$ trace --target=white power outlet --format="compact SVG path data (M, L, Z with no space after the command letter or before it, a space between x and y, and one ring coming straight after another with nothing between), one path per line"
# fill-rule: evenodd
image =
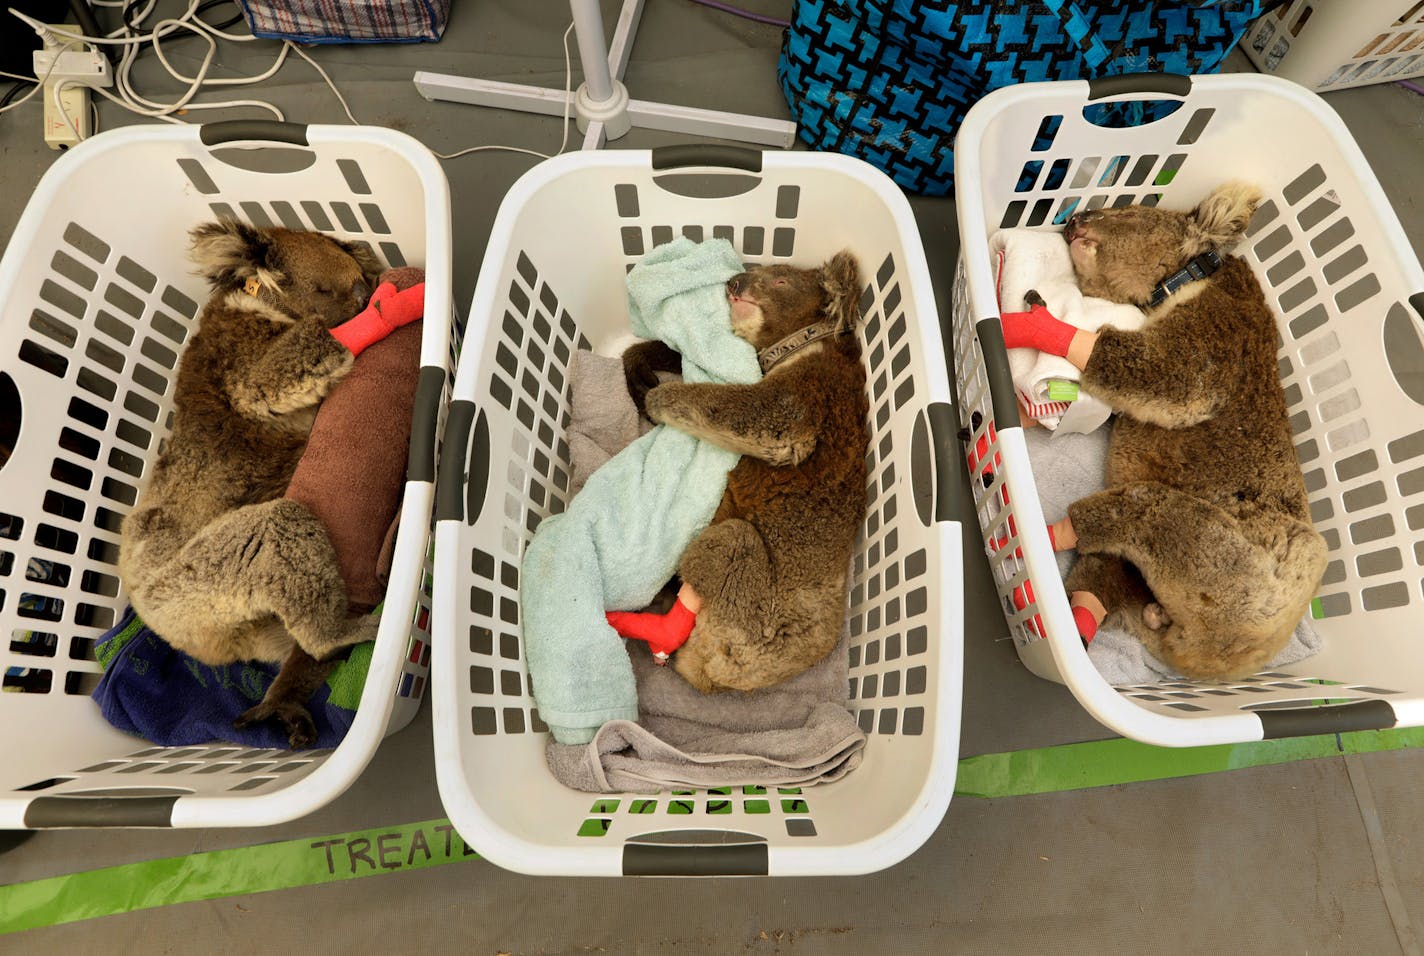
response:
M73 85L72 80L60 90L56 101L55 88L60 84L52 82L45 84L42 93L44 100L44 138L47 145L53 150L66 150L92 135L89 92L86 87Z
M32 63L35 76L47 83L67 82L83 86L108 88L114 84L110 63L102 53L92 49L61 51L54 49L41 49L33 52Z

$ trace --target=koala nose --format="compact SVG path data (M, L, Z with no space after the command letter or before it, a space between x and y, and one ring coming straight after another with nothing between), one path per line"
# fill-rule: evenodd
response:
M371 290L369 285L363 278L356 281L353 286L352 291L353 297L363 304L369 301Z
M734 296L739 296L746 287L746 275L737 275L727 281L726 286L729 295Z

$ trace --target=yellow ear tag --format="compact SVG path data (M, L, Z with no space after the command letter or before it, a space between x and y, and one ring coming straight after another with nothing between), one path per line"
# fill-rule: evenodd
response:
M257 296L260 286L258 278L254 276L247 279L243 290L250 296Z

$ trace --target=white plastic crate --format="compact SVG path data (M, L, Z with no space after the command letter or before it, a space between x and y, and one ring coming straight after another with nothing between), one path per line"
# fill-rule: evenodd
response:
M995 428L989 456L1002 455L991 487L971 481L986 542L1008 534L1012 515L1024 558L1005 548L989 558L1019 655L1034 674L1063 682L1094 717L1123 735L1161 745L1196 745L1345 730L1424 724L1424 418L1424 348L1421 344L1424 275L1386 197L1340 119L1318 96L1279 78L1239 75L1190 77L1138 76L1011 87L992 94L971 110L958 137L957 202L963 252L953 305L956 376L964 425L981 413L973 441ZM1007 370L986 240L1000 226L1060 225L1074 209L1142 202L1187 210L1227 178L1259 183L1267 197L1235 252L1251 264L1280 320L1280 366L1313 515L1331 550L1314 623L1326 640L1323 652L1289 667L1232 683L1177 681L1113 688L1098 675L1079 639L1049 544ZM1084 120L1084 106L1113 99L1181 100L1176 112L1143 127L1103 130ZM1015 611L1010 593L1028 578L1038 603ZM1025 624L1038 614L1048 632L1044 641ZM1047 146L1040 130L1057 127Z
M0 828L64 826L252 826L294 819L333 800L361 773L386 732L406 725L418 707L428 672L429 526L434 490L434 446L452 361L448 184L434 156L409 137L385 129L237 122L197 127L132 127L100 134L59 158L37 187L0 261L0 374L18 389L21 424L14 455L0 471L0 657L5 669L0 719L9 730L0 741ZM321 231L368 243L388 265L425 265L427 285L419 393L397 550L373 659L356 719L339 748L321 751L254 750L236 745L158 748L108 725L89 696L99 677L92 646L128 602L115 571L119 528L170 426L177 362L208 290L187 257L189 228L218 216Z
M952 521L953 409L931 285L914 220L904 196L884 175L857 159L801 152L762 154L735 148L680 147L663 150L580 153L542 163L520 179L506 196L494 226L471 308L469 342L458 367L437 496L433 715L438 779L443 805L462 836L485 857L511 870L549 874L821 874L871 872L908 856L935 830L950 800L956 768L961 686L961 568L959 523ZM862 766L838 782L798 791L737 786L651 795L583 793L559 785L544 764L547 735L530 696L519 623L519 569L525 546L541 518L562 510L568 497L567 366L573 349L609 347L628 332L625 271L646 251L676 235L729 238L747 262L817 265L843 247L858 255L867 285L861 302L872 428L867 515L854 561L850 607L850 707L869 736Z
M1330 91L1424 75L1424 0L1291 0L1253 22L1242 39L1241 47L1258 70L1294 81L1316 91Z

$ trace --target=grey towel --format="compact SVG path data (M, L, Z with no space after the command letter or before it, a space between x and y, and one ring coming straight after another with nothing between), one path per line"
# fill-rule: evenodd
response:
M655 792L666 789L747 785L798 786L838 780L859 766L866 737L846 707L848 680L848 640L846 634L825 661L779 685L756 691L703 695L669 668L655 666L643 647L630 647L638 693L640 721L610 721L602 726L589 745L561 745L550 739L546 755L549 767L559 781L575 789L598 792Z
M848 631L843 631L840 643L827 658L809 670L777 686L757 691L702 695L668 667L657 667L641 643L628 642L637 690L640 721L615 720L604 724L589 744L562 745L549 738L546 760L555 777L567 786L591 792L656 792L666 789L744 785L797 786L837 780L859 765L866 739L846 705L848 694ZM571 483L576 491L593 471L649 426L640 420L626 390L621 360L582 351L575 354L569 370L571 392L569 433Z
M1071 503L1103 488L1110 427L1085 434L1051 433L1042 428L1028 428L1024 434L1045 520L1051 523L1063 517ZM1104 679L1112 685L1149 684L1180 676L1147 652L1141 642L1124 630L1106 627L1099 630L1088 649L1090 659ZM1281 667L1318 653L1324 644L1307 615L1297 627L1293 636L1269 667ZM1065 578L1077 554L1070 550L1056 555L1060 574Z
M567 433L570 455L570 478L572 494L577 495L590 475L621 450L652 427L651 422L641 419L627 391L621 358L605 356L579 349L571 359L568 371L570 392L570 420Z

